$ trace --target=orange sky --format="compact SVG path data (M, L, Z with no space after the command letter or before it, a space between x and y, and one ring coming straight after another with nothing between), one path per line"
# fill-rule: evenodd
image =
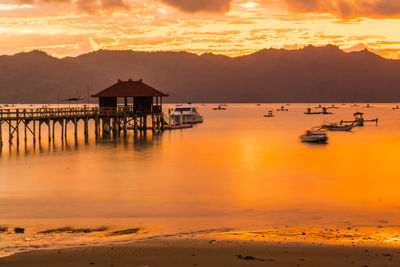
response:
M220 53L232 56L247 54L265 48L296 48L311 44L315 45L334 44L344 49L355 46L358 50L368 45L371 50L388 58L400 58L400 0L394 0L1 0L0 5L0 54L9 54L36 49L42 50L56 56L73 56L99 49L126 49L152 51L156 50L189 51L199 53L207 52Z

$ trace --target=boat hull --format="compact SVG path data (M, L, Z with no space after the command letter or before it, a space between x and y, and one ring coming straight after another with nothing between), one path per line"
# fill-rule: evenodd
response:
M199 115L171 115L171 119L176 123L183 124L191 124L202 123L203 121L203 117ZM182 118L182 122L181 120Z
M316 137L312 136L314 137L306 136L301 136L300 138L302 142L313 143L326 143L328 141L328 137L326 136Z

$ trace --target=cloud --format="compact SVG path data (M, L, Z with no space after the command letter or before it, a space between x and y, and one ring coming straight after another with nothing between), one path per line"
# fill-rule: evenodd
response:
M116 9L127 8L127 6L124 1L125 0L17 0L18 4L27 4L31 5L38 4L73 4L75 3L78 8L83 11L90 13L95 12L99 10L103 10Z
M364 17L377 18L400 17L400 0L284 0L285 3L291 11L299 13L315 12L318 13L330 13L342 18L353 18Z
M202 12L217 13L224 13L230 10L231 6L231 4L233 0L161 0L162 2L166 4L177 8L182 11L190 13Z

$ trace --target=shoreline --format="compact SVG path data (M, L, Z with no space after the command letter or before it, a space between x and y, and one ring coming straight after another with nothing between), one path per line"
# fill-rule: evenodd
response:
M345 266L400 266L400 248L389 247L376 245L339 245L303 242L261 241L230 239L208 238L189 238L185 237L175 238L161 238L130 242L126 244L104 245L59 249L39 250L19 253L0 258L0 266L77 266L206 266L247 266L251 265L258 266Z

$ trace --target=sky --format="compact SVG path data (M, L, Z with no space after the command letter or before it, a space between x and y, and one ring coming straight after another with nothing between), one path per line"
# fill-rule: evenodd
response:
M317 46L328 44L336 45L346 51L361 50L367 47L372 51L386 58L400 59L400 0L0 0L0 54L13 54L24 51L41 50L58 57L75 56L100 49L148 51L185 51L197 53L211 53L238 56L248 54L266 48L297 49L311 44Z

